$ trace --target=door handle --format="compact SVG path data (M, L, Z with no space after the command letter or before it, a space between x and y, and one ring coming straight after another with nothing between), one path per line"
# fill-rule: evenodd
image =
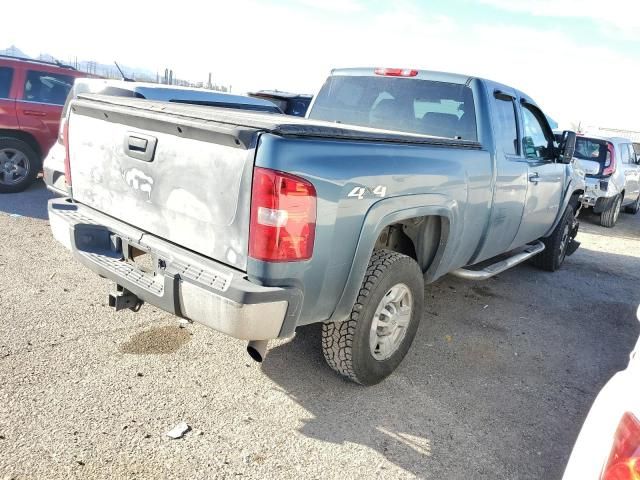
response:
M128 156L144 161L149 162L153 161L153 159L157 142L157 138L152 136L136 132L127 132L124 139L124 150Z
M46 115L46 112L33 110L25 110L23 111L24 115L33 116L37 116L41 117Z
M536 172L529 174L529 181L537 185L540 180L539 174Z

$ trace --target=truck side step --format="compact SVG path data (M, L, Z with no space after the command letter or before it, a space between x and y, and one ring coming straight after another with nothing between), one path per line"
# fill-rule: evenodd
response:
M546 248L542 241L538 241L527 245L523 250L519 250L512 255L506 258L500 257L502 259L479 269L472 269L468 267L460 268L452 272L452 275L469 280L485 280L523 262L540 253Z

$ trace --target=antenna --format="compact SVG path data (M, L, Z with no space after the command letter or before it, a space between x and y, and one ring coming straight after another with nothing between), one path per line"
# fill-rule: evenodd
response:
M124 81L133 82L134 80L134 79L127 77L116 61L114 61L114 63L116 66L121 75L121 76Z

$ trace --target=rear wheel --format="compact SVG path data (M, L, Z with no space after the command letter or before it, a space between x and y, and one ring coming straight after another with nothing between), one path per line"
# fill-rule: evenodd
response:
M625 211L626 213L635 214L640 210L640 194L639 194L635 201L632 204L625 207Z
M0 137L0 193L13 193L22 191L28 187L35 179L40 169L40 160L39 156L30 145L23 141L15 138L7 137Z
M617 195L612 201L608 208L601 213L600 220L601 225L608 228L612 228L616 223L618 219L621 208L622 200L622 195Z
M424 285L422 273L417 263L409 257L389 250L375 250L370 261L355 304L348 319L339 323L329 322L323 323L322 336L322 347L326 361L334 370L355 382L365 385L373 385L379 383L396 369L406 355L415 336L422 314L423 305Z

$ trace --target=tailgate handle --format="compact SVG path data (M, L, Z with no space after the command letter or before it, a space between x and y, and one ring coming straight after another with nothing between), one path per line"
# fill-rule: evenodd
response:
M134 158L148 162L151 162L153 159L157 142L157 138L152 136L136 132L127 132L124 141L124 149L127 155Z

